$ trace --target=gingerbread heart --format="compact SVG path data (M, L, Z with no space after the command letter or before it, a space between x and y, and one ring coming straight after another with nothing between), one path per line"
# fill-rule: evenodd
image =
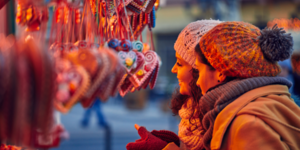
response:
M158 58L156 52L149 50L151 51L147 51L144 55L145 58L145 62L142 69L141 69L135 74L134 74L130 77L130 81L132 82L135 87L135 88L139 88L151 75L156 66L157 66L158 62Z
M88 90L85 94L82 100L81 101L81 105L85 108L87 108L91 106L97 94L97 90L106 77L109 72L110 67L108 58L109 59L106 53L97 53L99 54L94 54L96 55L100 58L101 62L101 63L98 70L96 75L94 79L92 80L92 84Z
M93 79L97 73L99 69L100 64L101 66L102 61L101 59L97 57L96 51L94 51L87 49L81 49L78 51L74 51L67 53L64 57L71 61L73 64L83 66L90 75L91 79Z
M125 78L120 87L120 88L119 92L122 97L123 97L134 87L132 83L131 82L128 77L124 76Z
M145 58L143 53L135 51L133 52L135 52L137 57L136 62L134 66L130 72L131 74L135 74L136 72L142 68L145 62Z
M159 62L156 66L156 67L153 71L153 76L152 74L151 80L149 84L150 89L153 89L156 83L159 70Z
M108 64L110 64L110 68L107 73L106 78L101 84L98 89L98 95L100 98L100 99L104 101L108 99L111 93L114 89L113 88L115 81L116 76L116 72L115 72L119 61L117 56L116 53L113 52L113 50L107 49L101 49L102 54L103 53L106 53L108 58L109 58L108 61L109 61Z
M85 93L88 89L90 85L90 78L88 72L81 66L71 66L73 67L63 72L58 73L57 79L58 85L58 90L56 94L56 98L54 104L57 110L61 112L66 113L73 107Z
M129 73L134 66L135 62L137 58L136 53L133 51L126 52L122 51L119 51L118 54L118 56L121 62L126 69L127 73L128 71Z
M116 72L115 84L113 85L113 89L111 95L114 96L116 95L122 83L125 79L125 77L124 77L126 73L124 68L120 63L117 67Z

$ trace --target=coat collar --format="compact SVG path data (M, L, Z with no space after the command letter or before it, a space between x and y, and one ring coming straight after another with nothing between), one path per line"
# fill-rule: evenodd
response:
M269 86L265 86L251 90L242 95L235 100L227 106L220 112L216 118L214 125L213 134L211 142L211 149L220 149L221 147L222 141L225 133L230 124L238 112L243 108L249 103L254 100L260 97L272 94L282 94L291 95L288 91L288 87L284 85L267 85Z

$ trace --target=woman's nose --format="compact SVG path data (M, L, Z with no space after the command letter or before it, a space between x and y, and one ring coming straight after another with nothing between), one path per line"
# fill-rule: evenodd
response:
M171 70L172 73L176 74L177 72L177 68L175 64Z

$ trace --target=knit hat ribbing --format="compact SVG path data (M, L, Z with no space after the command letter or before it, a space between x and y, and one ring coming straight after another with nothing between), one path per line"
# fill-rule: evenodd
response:
M174 48L177 53L187 62L194 68L196 68L194 64L195 64L196 59L195 54L196 54L194 49L199 42L202 36L206 33L211 29L217 25L221 23L221 21L215 20L198 20L200 21L196 21L189 24L182 30L177 39L174 45Z
M202 52L210 64L218 71L227 76L244 78L262 76L277 76L281 70L277 62L279 60L283 60L288 58L292 51L292 37L276 27L270 30L266 28L262 31L254 25L243 22L224 22L217 25L203 36L199 42L200 48ZM283 58L276 58L281 56Z

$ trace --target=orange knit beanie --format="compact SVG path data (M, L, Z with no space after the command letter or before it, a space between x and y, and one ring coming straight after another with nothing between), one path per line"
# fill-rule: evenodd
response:
M261 30L255 26L251 24L243 22L224 22L219 24L205 34L200 40L199 45L202 52L210 64L218 71L227 76L245 78L261 76L277 76L281 70L277 62L278 61L282 61L289 58L293 50L293 40L290 34L287 34L282 28L278 28L276 25L271 29L265 29Z

